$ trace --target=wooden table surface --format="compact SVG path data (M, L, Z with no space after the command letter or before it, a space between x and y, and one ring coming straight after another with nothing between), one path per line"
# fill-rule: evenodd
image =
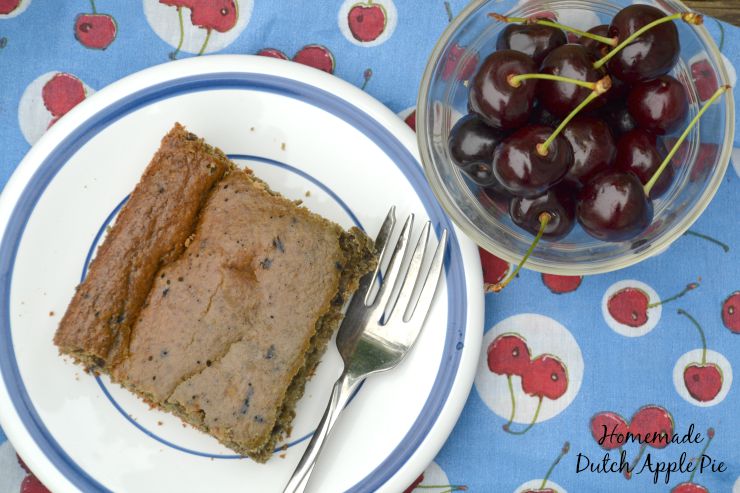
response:
M740 26L740 0L684 0L684 3L692 9L704 14L717 18L735 25Z

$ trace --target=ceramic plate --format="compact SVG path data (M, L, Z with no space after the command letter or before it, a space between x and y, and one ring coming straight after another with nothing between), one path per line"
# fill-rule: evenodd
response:
M266 465L239 457L210 437L149 406L103 377L96 378L58 355L52 336L95 250L165 134L177 120L224 151L238 164L251 167L275 189L346 227L358 225L374 237L390 205L396 204L401 221L409 211L452 233L444 278L420 340L406 360L394 371L369 378L343 414L319 460L309 492L402 492L436 455L454 425L471 388L480 347L483 307L480 266L475 246L455 229L434 198L419 165L414 133L387 108L354 86L314 69L279 60L242 56L212 56L168 63L125 78L90 97L52 127L27 155L0 196L0 424L31 469L54 491L178 492L229 491L279 492L288 479L322 413L342 363L332 342L297 409L293 433Z

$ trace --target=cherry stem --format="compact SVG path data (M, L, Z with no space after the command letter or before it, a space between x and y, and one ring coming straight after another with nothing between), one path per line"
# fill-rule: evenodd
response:
M198 52L198 56L200 56L204 54L212 32L212 29L208 29L206 37L202 46L201 47L200 51Z
M647 306L648 309L658 307L656 306L662 305L675 300L682 297L688 292L699 287L698 281L693 283L689 283L682 291L675 295L664 300L658 302L652 303Z
M508 429L511 424L512 424L515 417L516 407L516 403L515 396L513 388L512 379L512 375L507 375L507 379L508 387L511 399L512 406L511 409L511 413L508 422L504 425L503 429Z
M672 148L659 167L644 187L645 196L649 196L650 192L667 165L676 153L681 145L688 135L691 130L710 106L726 91L732 87L728 85L725 85L718 88L715 92L700 109L674 144Z
M714 238L707 235L696 232L691 230L687 230L683 235L689 235L701 238L708 241L713 243L719 246L723 249L725 253L729 252L730 248L728 245Z
M702 352L701 363L702 365L706 364L706 359L707 347L706 338L703 330L695 318L688 313L682 309L678 309L677 312L678 314L686 316L692 322L699 332L701 338L702 344Z
M640 448L639 452L635 459L633 460L632 464L627 467L627 470L625 474L628 480L629 479L630 479L632 471L634 470L637 464L641 458L646 448L647 444L643 443Z
M540 395L538 402L532 421L528 425L527 427L522 430L518 431L511 431L509 427L504 429L507 433L514 435L522 435L528 432L536 423L542 404L544 398Z
M517 75L511 74L506 78L509 85L515 88L518 88L523 80L536 79L556 81L560 82L571 83L587 89L593 90L597 87L595 82L589 82L562 76L550 74L536 73L529 73L527 74L519 74Z
M548 224L552 218L551 214L547 212L544 212L539 215L540 227L538 233L522 259L516 268L505 280L490 287L490 291L495 292L499 292L505 288L517 275L530 256L534 249L541 239Z
M541 156L547 156L549 147L555 139L564 129L571 120L586 106L592 101L611 88L611 80L609 76L606 76L595 83L592 92L575 108L571 112L558 126L555 130L544 143L537 144L536 149Z
M637 38L652 28L661 24L675 20L682 19L683 21L693 25L700 25L703 21L703 15L691 12L685 12L683 13L678 13L652 21L636 31L615 47L610 52L594 63L593 67L598 70L626 46L633 42Z
M704 455L714 437L714 430L710 427L707 432L708 439L699 456L699 458ZM693 468L695 469L692 471L688 481L689 483L693 482L693 479L696 472L697 468Z
M364 81L361 87L361 90L364 90L366 87L373 74L372 69L368 68L364 71L363 75Z
M449 1L445 1L444 4L445 8L448 18L448 22L450 22L452 21L454 16L453 15L451 7Z
M548 470L539 488L540 489L545 489L546 484L552 472L557 465L561 460L568 452L570 448L569 442L565 442L563 446L559 455L551 465Z
M180 35L178 44L174 52L173 51L172 59L176 58L180 51L184 40L184 27L183 20L182 7L177 6L177 10L179 19Z
M90 0L91 8L93 14L95 14L97 13L95 4L94 0Z
M527 18L517 17L509 17L495 13L489 13L488 16L501 22L512 23L536 24L556 28L579 35L579 36L595 40L595 41L609 45L613 47L617 45L618 41L616 37L611 38L602 36L584 31L543 18L531 17Z

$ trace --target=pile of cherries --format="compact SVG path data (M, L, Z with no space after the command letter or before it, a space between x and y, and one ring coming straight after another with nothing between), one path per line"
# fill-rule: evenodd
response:
M490 13L495 20L511 23L498 36L497 49L485 59L469 82L468 113L452 127L448 142L451 159L495 202L506 201L512 221L523 229L537 235L532 249L541 237L552 241L564 238L578 222L588 234L600 240L617 242L631 239L646 229L653 220L652 200L667 191L674 174L668 163L702 112L698 114L667 154L660 137L682 129L688 113L688 96L683 84L668 74L678 61L680 51L679 36L674 20L700 25L702 16L692 13L668 15L653 6L635 4L620 10L609 25L599 25L585 33L542 18L510 18ZM581 35L576 42L569 43L563 30ZM708 107L727 88L721 87L704 107Z

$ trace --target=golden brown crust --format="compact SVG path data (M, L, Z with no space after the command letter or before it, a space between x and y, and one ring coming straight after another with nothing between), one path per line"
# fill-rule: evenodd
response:
M78 287L56 333L54 341L62 352L74 356L90 368L113 364L125 357L132 324L145 300L157 271L180 254L184 247L183 243L192 230L200 210L214 184L222 178L232 164L220 151L215 150L177 124L163 139L159 150L153 158L97 253L84 280Z

